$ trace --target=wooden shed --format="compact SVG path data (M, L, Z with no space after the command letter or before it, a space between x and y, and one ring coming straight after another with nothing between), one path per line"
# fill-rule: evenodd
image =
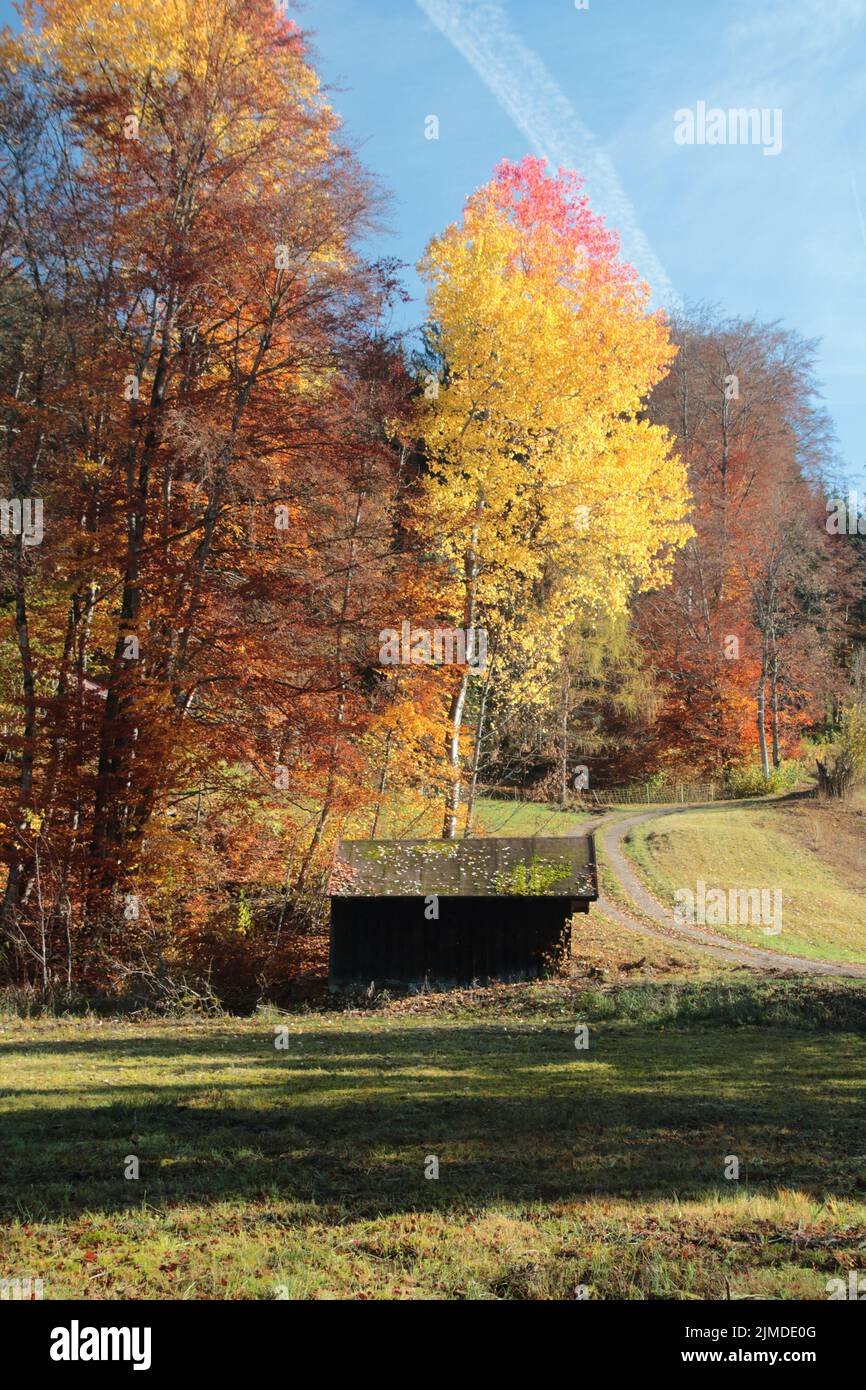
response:
M338 843L330 884L330 986L335 989L375 986L447 988L461 985L540 978L547 971L569 938L571 915L586 911L598 895L594 843L591 834L566 838L540 837L445 840L345 840Z

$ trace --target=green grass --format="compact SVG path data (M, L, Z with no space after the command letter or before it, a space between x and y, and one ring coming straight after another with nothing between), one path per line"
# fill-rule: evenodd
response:
M473 834L518 836L535 835L565 835L576 832L592 818L586 811L562 810L546 803L481 797L476 801L473 819ZM396 838L407 836L418 838L441 835L443 810L438 802L428 808L419 818L398 801L387 809L380 821L379 837ZM465 809L461 809L457 830L462 834Z
M577 809L562 809L548 803L481 796L475 801L471 834L489 836L566 835L581 831L595 817L595 813ZM430 797L425 801L398 792L386 794L379 818L376 839L425 838L440 839L443 827L444 803L441 796ZM371 838L373 811L367 807L341 821L339 832L342 838ZM289 835L287 827L302 835L315 818L312 808L306 811L297 807L285 811L286 825L270 827L272 833ZM458 813L458 837L463 837L466 809L464 802Z
M558 836L579 832L592 818L588 812L572 810L561 810L544 803L526 802L511 802L495 799L481 799L477 804L475 821L477 829L485 834L517 836L536 835Z
M683 813L636 825L625 841L625 849L653 895L672 909L677 889L695 890L698 879L714 888L765 888L782 891L782 932L767 937L759 924L712 924L711 929L734 940L819 960L866 963L866 896L863 892L863 864L866 859L866 825L858 808L828 808L809 803L765 802Z
M581 1284L595 1297L725 1297L727 1279L733 1296L824 1297L827 1279L862 1264L866 1232L865 993L852 985L736 982L728 975L718 988L697 982L593 994L561 982L397 1003L369 1013L347 1011L242 1020L134 1023L6 1019L0 1033L0 1212L4 1221L0 1276L44 1278L46 1297L572 1298ZM590 1022L590 1050L574 1049L577 1020ZM725 1159L735 1153L741 1162L740 1182L724 1180ZM139 1181L122 1176L128 1154L140 1159ZM288 1027L288 1049L273 1047L278 1024ZM439 1180L424 1179L430 1155L439 1160Z

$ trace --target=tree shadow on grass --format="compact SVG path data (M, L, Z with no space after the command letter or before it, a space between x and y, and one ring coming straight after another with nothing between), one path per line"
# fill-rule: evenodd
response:
M477 1210L493 1204L568 1201L587 1197L698 1198L736 1186L724 1178L729 1155L740 1160L740 1190L799 1189L820 1200L832 1195L862 1197L866 1188L866 1118L862 1106L866 1061L857 1037L770 1029L723 1030L595 1029L589 1051L578 1053L570 1029L402 1025L375 1032L338 1030L315 1022L292 1029L287 1052L275 1049L272 1028L257 1034L221 1028L202 1037L93 1038L0 1044L5 1085L0 1153L0 1208L5 1216L49 1217L243 1200L273 1208L274 1219L307 1219L360 1219L409 1210ZM124 1179L125 1161L132 1154L140 1161L139 1180ZM424 1178L429 1156L439 1161L439 1180Z

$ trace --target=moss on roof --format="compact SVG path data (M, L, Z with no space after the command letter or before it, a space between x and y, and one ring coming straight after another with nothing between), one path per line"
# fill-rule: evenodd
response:
M514 897L531 895L569 898L597 896L594 847L591 835L568 837L473 838L457 841L433 840L340 840L329 887L330 896L351 897L391 896Z

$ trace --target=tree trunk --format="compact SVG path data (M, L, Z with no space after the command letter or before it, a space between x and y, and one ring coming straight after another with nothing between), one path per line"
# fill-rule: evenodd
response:
M771 718L772 740L772 758L774 768L779 768L781 760L780 751L779 726L778 677L778 657L774 636L772 647L772 653L770 673L771 685Z
M567 674L564 683L563 694L561 731L562 735L561 762L561 804L564 810L568 802L568 746L569 700L571 685L571 675Z
M446 738L446 751L451 772L451 778L446 795L446 805L442 838L454 840L457 836L457 821L460 802L461 783L460 776L460 736L469 678L468 671L464 671L453 694L449 711L449 732Z
M447 791L442 839L455 839L457 835L457 820L461 793L460 737L469 679L469 669L465 667L453 692L449 712L449 730L446 736L446 754L451 774L451 780ZM468 641L468 634L474 630L478 571L477 566L476 549L478 532L476 527L472 533L471 540L464 557L464 632ZM473 646L477 651L477 643L473 641Z
M375 839L379 824L384 795L386 788L393 737L393 730L389 729L386 740L383 763L379 782L376 806L371 831L371 838Z
M766 711L767 648L765 639L762 652L761 676L757 696L757 725L761 766L764 777L769 778L769 765L765 727Z
M818 773L818 794L829 798L844 799L851 793L856 779L856 772L841 754L833 766L816 759L816 765Z
M352 592L357 550L357 538L366 495L366 486L362 483L358 489L351 532L348 562L345 575L337 633L335 657L336 682L338 693L327 786L319 817L309 846L303 858L297 884L299 890L305 886L308 874L323 836L332 807L336 790L341 734L346 702L344 662L344 641L348 618L349 605Z
M18 538L14 573L15 623L20 661L24 708L24 719L16 817L19 829L24 830L26 812L30 803L35 762L36 706L35 680L30 639L24 575L24 549L23 535ZM16 848L14 858L10 861L0 919L5 927L10 921L18 903L24 866L23 852Z
M31 644L25 577L25 558L24 529L23 524L15 548L13 566L14 620L21 671L21 685L23 697L23 736L15 816L17 827L23 832L31 800L35 765L37 716L36 685ZM0 926L7 930L21 898L27 856L19 841L10 859L3 901L0 907ZM41 433L22 476L16 478L10 468L12 481L21 497L32 497L38 460L42 449ZM19 377L16 399L21 382Z
M465 839L471 834L472 822L476 793L487 701L490 687L490 682L492 671L492 659L483 685L476 731L472 770L468 793L466 817L463 834Z

